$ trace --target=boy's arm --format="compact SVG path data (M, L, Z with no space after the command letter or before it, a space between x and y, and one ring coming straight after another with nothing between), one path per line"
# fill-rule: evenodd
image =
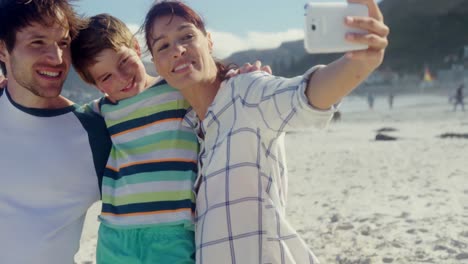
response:
M348 0L348 2L364 4L368 6L369 12L369 17L356 17L348 18L345 22L349 26L366 30L370 33L364 35L352 34L346 36L349 41L366 44L370 47L366 50L349 52L339 59L324 67L316 71L310 78L306 91L306 95L311 105L319 109L328 109L334 104L338 102L355 88L363 81L382 63L384 56L384 51L388 44L387 36L389 33L389 28L383 23L383 17L379 8L374 0Z

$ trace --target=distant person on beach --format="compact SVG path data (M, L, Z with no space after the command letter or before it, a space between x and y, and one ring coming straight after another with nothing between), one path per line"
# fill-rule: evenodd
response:
M464 84L461 84L456 90L454 97L454 106L453 111L456 111L458 105L460 105L463 112L464 110L465 112L464 103Z
M316 257L286 220L285 211L287 192L287 169L284 153L284 142L285 132L314 126L323 127L328 123L335 111L333 105L350 92L381 64L387 44L388 27L384 24L382 15L374 0L352 0L369 6L369 17L355 17L345 20L349 26L367 30L368 34L347 36L349 40L369 45L368 50L351 52L327 66L313 66L303 75L291 79L273 76L264 72L249 73L229 78L226 74L230 68L212 58L213 42L200 16L183 2L165 1L156 3L147 14L144 25L147 44L157 71L170 85L178 89L192 106L192 111L187 114L187 121L197 132L198 139L201 143L198 177L195 183L197 214L196 233L196 261L203 264L234 263L318 263Z
M372 92L369 92L367 96L367 100L369 109L373 110L375 98Z
M55 264L74 263L74 256L79 248L79 243L86 212L91 205L100 199L99 183L110 151L110 141L103 118L78 106L60 94L71 65L70 42L75 37L82 22L67 0L0 0L0 67L8 79L7 87L0 90L0 179L2 186L0 193L0 262L7 264L40 263Z
M392 92L390 92L388 96L388 103L389 109L393 109L394 97L394 93Z

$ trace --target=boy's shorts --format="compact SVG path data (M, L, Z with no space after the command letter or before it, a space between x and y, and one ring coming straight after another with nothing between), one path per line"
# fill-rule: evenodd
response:
M96 258L97 264L152 264L156 263L169 264L195 264L195 257L194 231L188 230L182 226L163 226L139 228L114 228L101 223L99 228Z

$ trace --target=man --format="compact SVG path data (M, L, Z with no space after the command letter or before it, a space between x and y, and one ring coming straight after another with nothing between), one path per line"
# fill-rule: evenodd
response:
M110 149L110 141L102 118L80 108L60 94L70 67L70 43L82 23L67 0L0 0L0 68L9 80L5 88L0 88L0 181L2 186L0 193L0 263L39 263L56 264L73 263L73 258L78 249L85 214L90 205L100 198L99 183Z

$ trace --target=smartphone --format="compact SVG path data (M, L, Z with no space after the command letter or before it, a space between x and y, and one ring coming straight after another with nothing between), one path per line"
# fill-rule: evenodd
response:
M345 16L368 16L368 9L366 5L354 3L340 2L309 2L305 7L305 33L304 44L305 50L309 53L337 53L358 50L367 49L368 45L352 43L345 40L345 36L347 32L356 33L367 33L367 31L353 28L346 26L345 21Z

